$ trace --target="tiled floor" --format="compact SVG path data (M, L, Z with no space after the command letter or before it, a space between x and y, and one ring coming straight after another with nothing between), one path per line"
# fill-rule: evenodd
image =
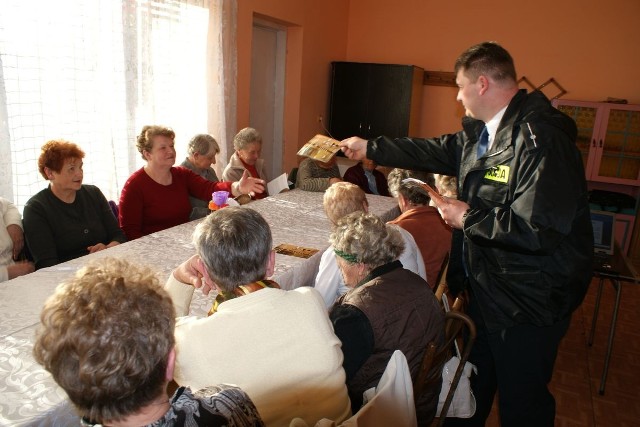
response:
M605 283L593 346L589 347L587 343L594 309L598 281L594 280L582 305L574 313L569 331L561 344L550 389L555 396L557 405L556 427L636 427L640 425L640 285L623 283L622 294L609 371L604 396L599 395L600 378L604 367L604 360L615 295L613 288L608 282ZM486 427L500 427L495 406Z

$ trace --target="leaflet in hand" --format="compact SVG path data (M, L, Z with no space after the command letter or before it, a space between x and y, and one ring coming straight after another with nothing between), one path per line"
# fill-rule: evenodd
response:
M402 183L408 183L412 182L417 184L421 186L429 195L436 205L437 206L442 203L444 203L444 199L442 195L441 195L434 189L426 183L418 179L414 178L407 178L403 180L402 179Z
M308 157L327 163L340 149L339 142L336 140L324 135L317 134L300 149L297 153L297 155Z

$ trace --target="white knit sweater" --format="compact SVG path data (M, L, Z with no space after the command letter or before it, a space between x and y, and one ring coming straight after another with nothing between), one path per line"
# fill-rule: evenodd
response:
M8 200L0 197L0 282L8 280L8 274L6 266L14 263L13 258L13 242L7 230L7 226L14 224L22 228L21 216L19 210Z
M304 419L307 424L313 425L323 417L340 422L350 416L350 404L345 383L345 375L342 365L343 358L340 341L335 335L321 296L312 288L303 287L290 291L267 288L222 303L215 314L206 318L180 318L176 327L177 357L175 375L176 383L197 389L221 383L236 384L250 396L267 426L287 426L295 416ZM165 287L172 296L178 316L187 314L194 288L177 281L172 274Z

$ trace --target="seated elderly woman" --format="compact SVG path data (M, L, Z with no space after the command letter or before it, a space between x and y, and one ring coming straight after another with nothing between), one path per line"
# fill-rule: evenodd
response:
M427 344L431 342L441 344L444 337L444 313L432 292L421 277L403 268L397 259L403 248L402 238L395 227L386 224L375 215L356 211L339 220L330 238L331 243L338 258L338 264L345 282L350 290L339 299L330 311L330 317L337 335L342 343L347 384L354 414L362 404L364 391L377 385L393 351L399 349L405 354L413 381L416 380ZM428 425L435 415L440 387L438 383L432 390L427 390L416 401L419 425Z
M27 246L37 269L50 266L91 253L105 249L126 241L126 237L120 228L106 199L98 187L83 184L83 159L85 154L75 143L59 140L52 140L42 146L38 164L39 171L44 178L50 182L49 186L29 199L24 207L23 220Z
M243 207L227 207L210 214L196 228L193 238L196 255L179 266L170 277L165 286L171 295L178 315L188 314L195 285L207 292L213 288L227 297L208 318L186 318L176 326L177 353L175 382L198 387L220 383L233 383L244 389L255 403L264 422L270 426L288 426L293 418L302 418L309 426L326 417L339 422L351 415L339 342L335 335L320 296L313 288L301 287L288 292L277 288L265 278L273 274L275 259L269 225L257 211Z
M339 182L328 188L323 197L323 207L328 218L335 227L340 218L352 212L368 212L368 203L364 191L354 184L346 182ZM345 284L339 271L334 250L330 246L322 255L314 287L322 295L326 307L330 308L338 297L347 292L348 288ZM396 226L404 242L404 248L399 257L403 267L417 274L422 278L426 277L422 257L413 238L410 233Z
M197 134L189 141L188 148L188 156L179 166L190 170L207 180L213 182L218 182L219 180L214 170L211 166L216 163L216 156L220 151L218 143L211 135L205 134ZM201 218L210 213L208 206L208 201L202 200L196 197L188 196L192 209L190 216L190 220Z
M121 193L119 212L120 226L129 239L133 239L187 222L191 212L190 195L206 201L211 200L213 191L227 191L234 196L261 193L264 189L264 181L249 176L248 172L244 173L238 182L210 182L187 169L174 167L176 152L174 146L175 134L173 130L159 126L144 126L137 140L137 148L143 159L147 162L145 166L133 173L125 183Z
M262 137L255 129L248 127L239 131L233 139L233 143L235 151L230 158L229 162L225 168L222 176L225 181L235 181L241 178L245 170L250 172L250 176L268 181L265 171L264 160L260 158L262 145ZM264 192L255 196L258 199L266 197L268 194Z
M329 161L323 162L310 158L305 158L299 165L296 177L296 187L306 191L323 192L333 184L342 181L337 163L337 159L334 155Z
M389 222L399 226L411 233L421 253L424 262L427 275L427 281L433 290L437 285L436 281L439 276L440 270L450 250L452 231L439 214L437 208L430 205L431 198L423 188L412 182L406 183L402 181L407 178L414 178L419 179L433 187L435 186L434 175L426 172L398 169L394 169L388 174L389 189L398 202L401 213L396 219Z
M373 194L385 196L390 196L387 180L384 174L376 169L377 165L374 161L365 158L355 165L347 169L343 177L344 181L350 182L356 184L368 194Z
M175 312L171 299L163 289L152 271L120 259L107 258L96 261L77 272L75 276L59 286L45 304L41 316L41 323L34 347L34 358L51 373L54 379L65 391L83 420L75 425L144 426L263 426L257 410L248 396L239 388L226 385L211 385L195 392L187 387L179 387L170 399L165 390L173 375L175 360L174 338Z
M23 249L24 239L21 216L19 210L8 200L0 197L0 282L12 279L16 277L30 273L34 271L34 265L32 262L19 260Z

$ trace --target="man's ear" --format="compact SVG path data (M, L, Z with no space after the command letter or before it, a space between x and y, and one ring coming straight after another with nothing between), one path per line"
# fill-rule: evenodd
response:
M479 86L479 94L482 95L488 91L490 83L488 78L484 75L480 75L477 80L477 82Z
M172 348L169 353L167 362L167 366L165 376L166 381L172 381L175 367L175 362L176 356L175 347L172 347Z
M266 274L265 272L266 277L270 277L274 274L275 268L275 251L271 250L269 253L269 257L268 258L267 263Z

